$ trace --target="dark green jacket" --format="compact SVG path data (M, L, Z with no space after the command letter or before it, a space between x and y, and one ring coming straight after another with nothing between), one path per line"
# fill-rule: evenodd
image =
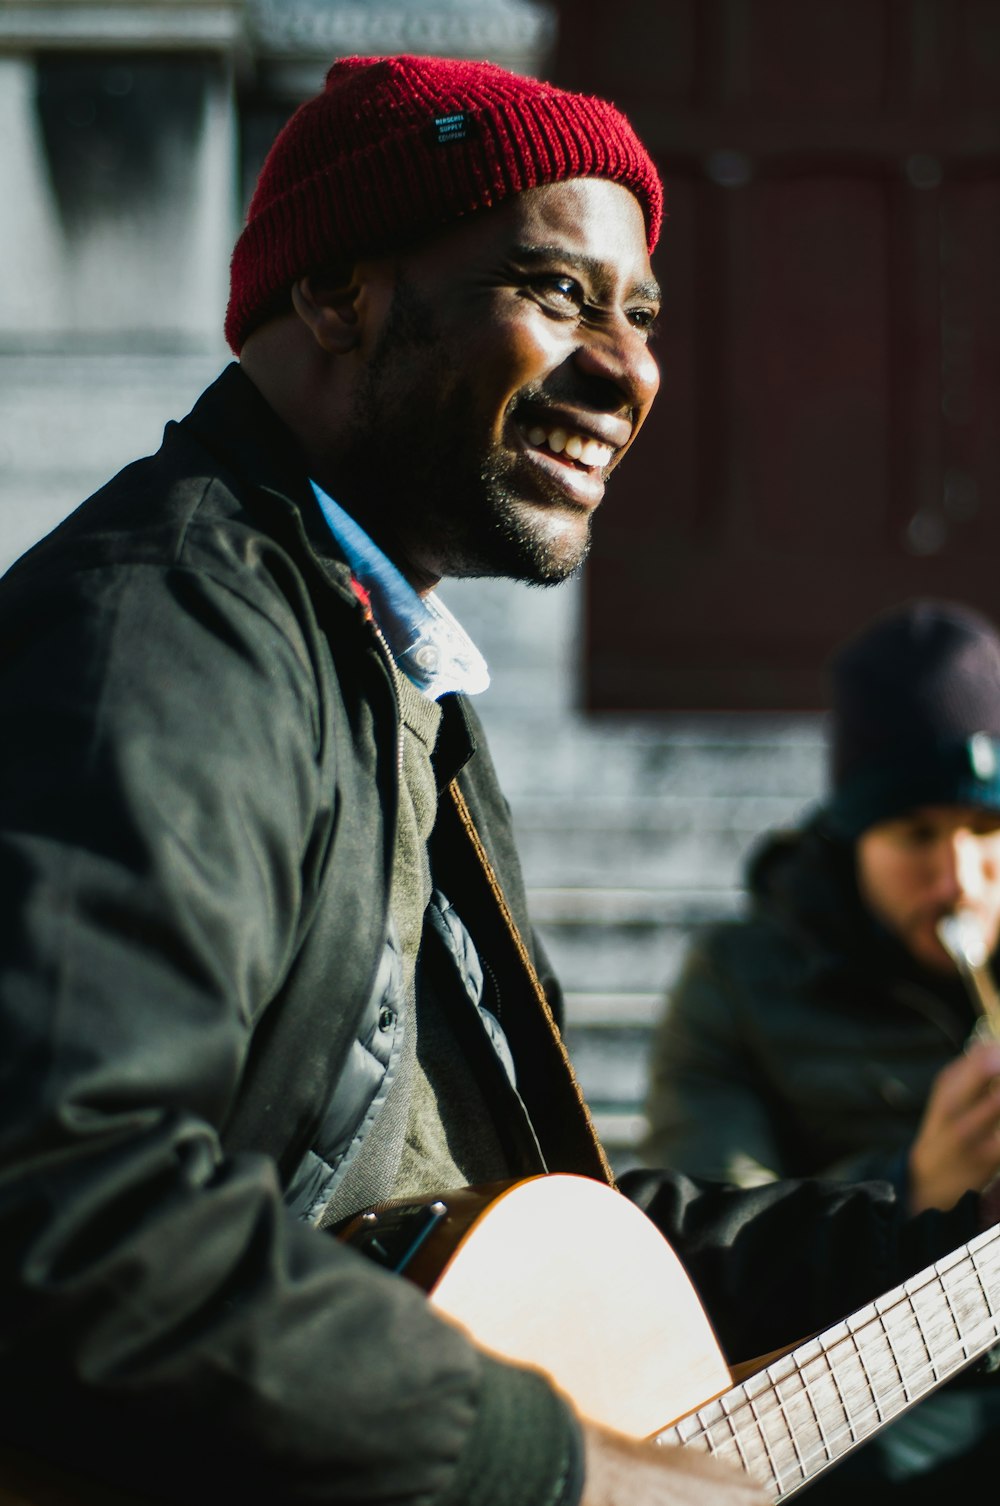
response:
M821 811L802 830L766 838L748 864L747 915L711 928L693 942L654 1041L644 1157L651 1163L748 1186L778 1185L773 1179L820 1176L851 1183L863 1178L887 1178L905 1198L908 1156L934 1076L962 1049L976 1020L962 982L923 970L862 906L855 884L853 851L828 835ZM896 1502L896 1506L929 1506L943 1499L971 1499L981 1477L993 1477L1000 1464L1000 1400L994 1352L909 1412L809 1489L816 1506Z
M827 835L820 817L800 831L769 838L754 855L747 875L748 912L743 918L713 926L692 943L653 1046L645 1160L750 1185L774 1177L818 1175L847 1179L888 1178L905 1191L905 1156L920 1121L932 1080L960 1050L975 1022L962 982L927 972L873 920L856 893L852 853Z
M399 726L391 675L316 507L297 450L238 367L229 368L151 457L127 468L16 564L0 591L0 1440L169 1501L272 1503L422 1502L422 1506L550 1506L576 1498L577 1429L565 1404L537 1375L488 1359L437 1318L417 1289L290 1214L282 1195L332 1098L351 1087L349 1059L384 944L397 796ZM807 1183L748 1195L641 1175L628 1189L679 1245L734 1354L755 1354L831 1321L975 1232L976 1208L906 1226L884 1184L856 1193ZM472 711L453 697L435 751L443 798L432 843L435 878L456 903L497 986L522 1092L549 1169L604 1176L604 1164L529 959L533 948L509 818Z

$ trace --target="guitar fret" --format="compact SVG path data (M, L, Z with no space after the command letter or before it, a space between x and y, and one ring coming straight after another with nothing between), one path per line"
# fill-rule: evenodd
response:
M948 1282L943 1279L941 1285L952 1326L958 1339L963 1359L968 1360L972 1352L963 1332L964 1325L961 1310L961 1304L953 1301L952 1294ZM989 1314L989 1303L977 1263L972 1259L972 1268L976 1275L979 1287L979 1294L984 1300ZM962 1289L958 1290L960 1297Z
M849 1442L852 1446L862 1436L858 1431L851 1413L849 1387L845 1387L842 1376L848 1374L852 1360L859 1359L857 1343L846 1321L832 1330L821 1343L821 1356L822 1366L812 1386L814 1393L828 1390L831 1384L834 1391L841 1416L846 1422ZM843 1439L844 1435L842 1430L833 1435L833 1457L838 1456L844 1449ZM845 1345L843 1358L838 1359L838 1352ZM874 1309L864 1309L860 1316L864 1321L864 1315ZM838 1375L835 1361L842 1367Z
M782 1403L790 1416L790 1422L794 1423L791 1413L795 1410L802 1410L802 1403L808 1410L808 1419L799 1422L800 1435L818 1441L820 1456L828 1463L834 1456L831 1440L824 1425L822 1414L817 1406L813 1387L810 1383L805 1370L806 1360L804 1356L797 1360L789 1356L792 1361L787 1375L778 1374L775 1366L776 1387L783 1392ZM814 1461L814 1448L810 1445L797 1450L803 1479L807 1478L818 1467ZM813 1360L821 1348L817 1344L815 1353L809 1353L809 1360Z
M794 1492L991 1346L1000 1336L1000 1230L990 1232L788 1354L657 1436L657 1441L697 1446L739 1464L779 1501Z
M752 1377L745 1385L736 1387L724 1397L714 1400L657 1436L657 1443L678 1442L699 1447L717 1457L740 1465L746 1473L773 1490L777 1484L777 1474L766 1438L760 1428L746 1394L747 1387L758 1378ZM752 1428L740 1414L745 1412L754 1420Z
M721 1422L721 1437L720 1424L716 1424L710 1439L711 1452L722 1458L735 1458L746 1472L751 1473L753 1462L752 1456L747 1450L733 1414L734 1409L730 1401L720 1402Z
M922 1286L911 1292L907 1289L900 1303L888 1308L881 1316L897 1382L906 1403L941 1380L940 1368L934 1357L934 1348L928 1336L932 1338L939 1325L941 1317L945 1318L946 1339L941 1339L942 1352L948 1352L943 1346L952 1344L954 1336L946 1305L930 1286ZM913 1356L908 1375L901 1365L899 1355L905 1353L914 1334L919 1342L921 1357ZM914 1390L915 1379L921 1382ZM925 1310L922 1320L921 1307Z
M958 1287L958 1301L955 1305L956 1326L963 1337L961 1342L966 1357L981 1351L979 1340L972 1341L973 1312L978 1310L980 1315L976 1328L977 1335L984 1327L996 1336L1000 1333L997 1308L991 1296L990 1281L995 1292L1000 1284L1000 1242L971 1250L967 1262L976 1278L976 1287Z
M774 1410L767 1408L754 1408L763 1435L768 1444L768 1453L774 1462L774 1472L779 1484L783 1488L789 1480L801 1480L807 1476L799 1443L796 1439L780 1388L776 1388L771 1395L777 1404Z
M775 1504L792 1495L1000 1341L1000 1226L993 1227L852 1314L733 1384L731 1372L679 1258L636 1205L600 1181L557 1173L434 1197L439 1238L408 1240L417 1253L402 1272L425 1289L440 1313L468 1329L484 1347L542 1370L594 1420L659 1444L694 1447L719 1457L757 1482ZM584 1328L565 1320L591 1303L595 1271L578 1254L596 1246L617 1272L618 1283ZM339 1237L371 1252L370 1223L423 1215L422 1199L360 1214ZM671 1414L679 1420L654 1434L657 1421ZM689 1411L693 1401L707 1393L715 1399ZM536 1252L541 1245L548 1252L540 1270ZM529 1284L535 1296L529 1305L522 1299Z
M896 1310L895 1306L883 1311L876 1306L872 1319L864 1325L852 1325L852 1334L867 1389L869 1415L873 1412L875 1424L881 1425L886 1419L881 1399L892 1396L893 1387L901 1385L905 1396L906 1386L897 1358L888 1324L888 1320ZM885 1357L888 1357L890 1374L886 1375Z

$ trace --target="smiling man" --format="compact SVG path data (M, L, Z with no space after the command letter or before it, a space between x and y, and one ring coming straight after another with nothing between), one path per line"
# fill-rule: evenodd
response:
M658 388L658 370L646 346L659 309L659 291L650 268L642 205L631 190L613 181L589 178L536 186L425 239L414 251L361 259L339 278L327 274L298 280L291 294L298 322L253 330L241 349L242 366L299 438L317 479L351 499L351 513L422 592L445 576L507 576L541 583L558 582L580 566L588 549L593 514L603 499L607 477L632 443ZM313 429L306 401L329 385L331 406L347 414L343 427Z
M233 255L226 333L237 358L149 457L129 466L17 563L0 587L0 1062L0 1478L69 1470L73 1500L94 1480L166 1502L448 1506L675 1506L766 1501L744 1472L691 1448L655 1448L585 1416L536 1369L497 1358L438 1315L421 1290L337 1234L371 1204L557 1172L613 1180L559 1036L560 992L532 933L506 806L470 699L489 682L481 655L436 595L441 577L489 575L556 583L581 566L607 482L646 418L659 378L647 344L660 302L649 261L661 224L662 190L652 159L614 106L480 63L406 57L341 60L274 142ZM621 1186L686 1260L733 1360L761 1353L825 1325L977 1233L986 1214L976 1198L907 1224L892 1188L828 1189L807 1182L740 1194L665 1174L640 1174ZM544 1315L572 1335L586 1326L586 1311Z

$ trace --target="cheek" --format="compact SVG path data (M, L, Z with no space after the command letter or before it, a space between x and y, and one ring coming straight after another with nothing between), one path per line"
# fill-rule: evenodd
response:
M567 347L558 325L536 319L522 321L510 327L502 344L497 351L497 371L506 372L509 386L513 389L534 385L543 381L566 360Z
M475 413L498 440L520 398L533 395L540 389L552 367L551 353L546 344L527 333L519 333L500 342L486 338L468 340L461 351L454 352L454 360L447 382L452 401L463 408L470 420Z
M563 363L573 346L567 334L570 326L546 317L530 303L523 306L507 307L486 316L476 329L466 333L463 346L467 371L475 378L491 379L499 386L513 390L542 380Z
M887 848L860 855L858 870L859 890L871 909L884 919L899 920L908 909L910 901L918 896L922 885L919 867L907 856Z
M992 837L981 845L980 855L982 872L985 878L989 883L1000 886L1000 838Z

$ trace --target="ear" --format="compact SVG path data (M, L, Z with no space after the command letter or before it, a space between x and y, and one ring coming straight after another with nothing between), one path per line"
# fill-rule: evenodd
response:
M357 279L351 274L338 279L323 273L314 273L299 279L292 287L292 305L297 315L310 330L321 348L331 354L343 354L360 344L361 332L357 306L360 289Z

